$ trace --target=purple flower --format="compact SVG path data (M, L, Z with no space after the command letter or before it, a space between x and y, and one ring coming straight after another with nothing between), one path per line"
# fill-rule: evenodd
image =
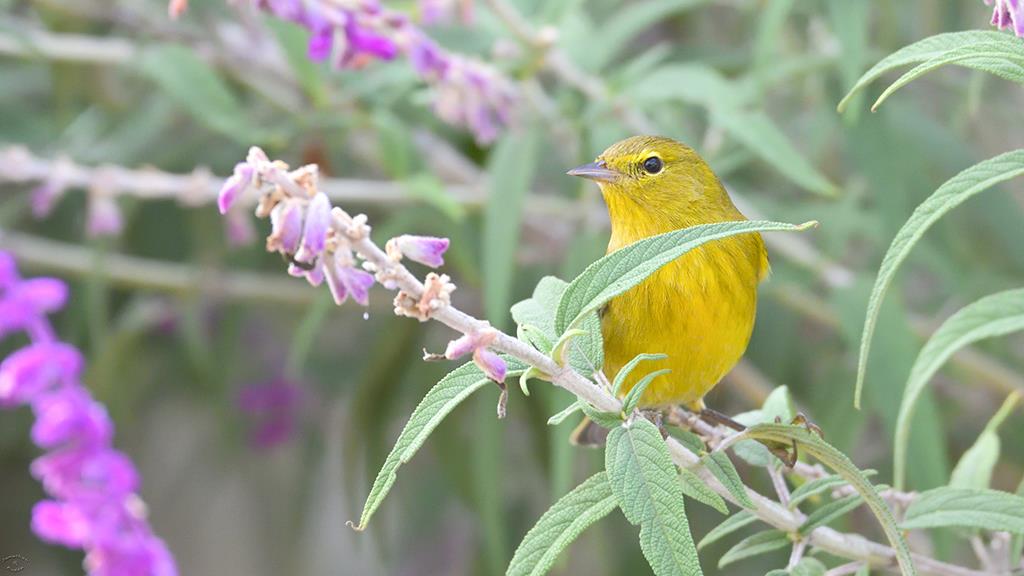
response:
M31 194L31 210L34 217L38 219L44 218L50 214L58 201L65 191L65 187L64 183L56 179L52 178L43 182L34 189Z
M4 291L15 285L19 278L14 259L9 253L0 251L0 295Z
M1024 38L1024 0L985 0L985 3L990 6L994 5L993 14L991 23L996 26L1001 30L1011 27L1017 36Z
M295 259L301 262L311 262L323 252L331 220L331 208L330 201L323 192L315 194L310 203L306 213L301 248Z
M272 231L266 242L266 250L275 251L287 254L294 254L298 248L303 230L303 209L300 203L294 200L287 200L278 203L270 213Z
M445 352L445 357L449 359L456 359L472 352L474 362L484 373L488 377L500 383L504 382L507 372L507 365L505 361L487 348L497 337L498 333L492 327L466 334L455 340L450 341Z
M72 444L78 447L108 445L113 437L113 425L104 407L93 399L83 389L76 387L69 387L38 396L32 403L36 418L31 433L33 441L36 445L47 449Z
M252 185L254 180L255 170L252 165L246 162L236 164L233 175L226 180L219 192L217 201L219 210L221 214L226 214L228 210L242 193L243 193Z
M334 261L326 265L325 275L328 286L336 303L340 305L350 296L358 303L364 306L368 306L368 291L375 281L373 275L354 267L354 263L351 254L339 251L335 253Z
M45 500L38 503L33 507L31 525L33 532L45 541L71 548L79 548L84 546L91 533L91 524L88 517L80 505L74 503Z
M255 447L263 449L270 448L287 442L294 434L297 428L296 419L304 398L303 389L295 383L285 378L277 378L268 382L246 386L241 391L238 398L238 408L252 418L254 425L250 433L250 442Z
M448 248L450 243L449 239L437 237L409 235L403 235L393 239L387 244L394 247L389 253L396 249L402 255L412 260L431 267L436 268L444 264L443 255Z
M250 244L256 239L256 232L249 215L243 211L238 209L234 209L227 212L225 220L225 233L228 243L233 246L245 246Z
M0 363L0 405L24 404L58 383L74 382L78 378L84 362L78 350L67 344L56 342L43 342L32 344L13 353Z

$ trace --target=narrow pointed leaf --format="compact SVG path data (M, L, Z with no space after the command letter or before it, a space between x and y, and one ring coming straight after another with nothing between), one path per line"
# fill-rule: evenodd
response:
M785 548L792 543L788 535L780 530L766 530L752 535L739 542L719 559L718 568L721 569L738 561Z
M1020 393L1015 391L1007 397L1003 404L986 426L975 442L961 457L951 474L949 486L959 488L988 488L991 482L992 474L1000 453L1000 441L997 431L1002 422L1006 419L1016 406L1020 398Z
M559 334L579 325L588 313L595 312L611 299L639 284L661 267L697 247L711 241L743 233L774 231L802 231L816 224L811 222L800 225L759 221L739 221L699 225L654 236L636 242L603 257L592 264L570 283L561 298L557 311L555 327Z
M560 499L545 513L524 537L516 551L506 573L509 576L540 576L548 572L561 552L565 549L588 527L608 514L619 505L611 491L605 472L600 472L582 483Z
M741 529L758 520L751 512L744 510L731 516L706 534L704 538L697 544L697 549L700 550Z
M631 388L623 403L623 413L628 415L636 408L644 392L653 380L659 376L670 373L671 369L661 369L646 375Z
M710 488L698 475L688 469L682 468L680 471L680 480L684 494L689 497L715 509L723 514L728 514L728 508L724 499Z
M668 355L660 354L639 354L622 367L615 376L612 384L613 394L618 398L622 386L628 376L636 367L641 361L667 359Z
M397 469L411 459L433 431L451 411L474 392L492 382L472 363L466 363L442 378L426 395L416 408L385 461L372 486L356 529L363 530L397 479ZM505 356L509 369L509 375L513 376L525 368L521 362Z
M838 105L838 109L841 113L849 103L853 96L869 84L887 72L912 64L926 61L946 53L952 50L978 43L993 42L1013 39L1009 35L993 31L972 31L944 33L929 37L905 47L887 56L862 75Z
M1024 329L1024 288L1002 292L985 297L968 305L949 317L929 339L915 361L906 385L897 420L894 444L894 483L897 489L905 487L907 449L910 433L910 427L917 401L928 382L951 355L965 346L982 339L1003 335Z
M739 504L746 508L753 508L754 504L747 493L746 488L728 455L723 452L714 451L705 455L702 459L703 464L726 488Z
M999 183L1024 174L1024 149L1019 149L981 162L964 170L942 185L916 209L897 234L884 257L869 299L860 348L855 395L855 404L859 409L861 396L872 338L883 299L897 269L906 258L910 251L931 225L945 214L971 197Z
M862 504L863 498L858 494L852 494L829 502L817 508L808 515L804 523L800 526L799 531L800 535L805 536L819 526L826 525L832 521L848 513Z
M901 570L905 576L914 576L916 572L908 547L893 516L891 511L862 472L844 455L815 434L802 427L778 424L758 424L747 429L745 434L751 438L784 443L789 443L794 440L798 442L800 452L814 457L843 477L864 499L880 523L895 553Z

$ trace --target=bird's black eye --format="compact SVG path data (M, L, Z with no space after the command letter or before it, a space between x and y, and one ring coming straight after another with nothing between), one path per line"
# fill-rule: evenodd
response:
M657 156L653 156L646 159L643 163L643 167L646 172L650 174L656 174L660 172L663 168L663 163L661 159Z

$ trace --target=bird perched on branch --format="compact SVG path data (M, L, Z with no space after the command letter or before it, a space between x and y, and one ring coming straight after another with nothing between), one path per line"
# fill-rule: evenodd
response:
M604 372L610 380L628 362L640 353L667 353L668 358L643 363L643 370L633 370L620 392L626 394L644 374L667 368L672 372L656 377L642 394L640 408L660 408L681 404L696 412L722 420L721 415L705 408L703 398L734 366L745 352L754 326L758 284L769 272L767 253L760 234L750 233L712 241L695 249L661 268L640 284L610 301L600 314L604 346ZM612 145L593 162L569 170L568 174L596 181L608 207L612 228L608 253L641 239L700 224L745 220L710 167L692 148L665 137L635 136ZM573 436L581 444L602 443L604 430L585 420Z

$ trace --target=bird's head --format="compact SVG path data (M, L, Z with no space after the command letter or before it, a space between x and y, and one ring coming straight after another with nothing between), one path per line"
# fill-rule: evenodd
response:
M615 221L617 215L635 215L637 211L670 217L677 216L686 221L717 220L720 213L736 211L719 180L700 156L691 148L670 138L651 136L635 136L616 143L600 154L595 161L570 170L568 174L593 180L599 185Z

